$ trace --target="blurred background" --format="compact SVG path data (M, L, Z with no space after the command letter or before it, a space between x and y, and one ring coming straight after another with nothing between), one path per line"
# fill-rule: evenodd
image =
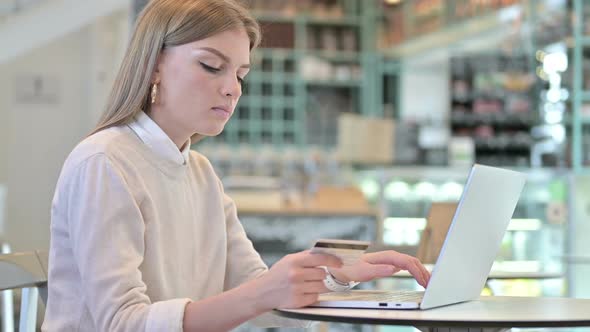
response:
M422 257L433 249L425 230L440 217L429 215L433 204L458 202L470 167L474 162L526 172L529 178L493 269L512 274L490 279L484 292L501 295L558 296L589 297L590 245L585 239L590 229L590 0L251 0L242 2L251 9L263 28L263 45L252 54L253 65L236 113L222 134L192 146L210 159L230 195L235 199L245 229L269 265L284 254L308 248L316 238L346 238L373 241L373 249L391 248ZM5 252L48 248L51 200L60 169L69 152L96 125L126 47L136 15L148 0L0 0L0 241ZM401 278L384 279L377 287L416 288L412 280ZM412 328L343 326L320 327L336 331L376 329L381 331L408 330Z

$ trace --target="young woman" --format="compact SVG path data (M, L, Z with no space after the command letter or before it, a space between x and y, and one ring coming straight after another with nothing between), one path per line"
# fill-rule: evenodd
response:
M266 325L302 325L306 323L283 319L267 313L275 308L293 308L308 305L316 301L318 294L327 291L324 281L327 277L345 284L351 280L364 281L390 275L401 269L409 270L423 286L427 284L429 275L417 259L391 251L368 254L355 266L340 268L341 262L335 257L302 252L286 256L268 270L252 246L239 222L233 202L225 195L220 181L206 158L190 148L191 143L203 137L218 135L232 115L242 92L241 85L250 68L250 53L259 43L259 26L246 10L231 0L152 0L141 14L115 83L103 117L92 134L81 142L67 158L58 182L52 208L48 303L43 331L225 331L254 318ZM328 266L332 275L326 273L322 266Z

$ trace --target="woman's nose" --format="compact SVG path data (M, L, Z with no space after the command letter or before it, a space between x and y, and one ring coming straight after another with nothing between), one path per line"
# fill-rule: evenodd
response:
M237 77L232 77L232 78L225 80L225 82L222 88L222 94L227 97L237 98L241 96L242 92L242 87L239 81L238 81Z

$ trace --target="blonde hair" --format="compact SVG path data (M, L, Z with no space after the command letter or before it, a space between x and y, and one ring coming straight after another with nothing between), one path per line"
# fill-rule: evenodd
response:
M152 75L157 65L158 58L163 49L200 40L221 32L237 28L244 28L250 40L250 51L259 45L260 39L260 27L248 10L234 0L151 0L140 14L137 20L135 29L112 88L105 110L95 128L90 135L107 128L130 123L136 114L143 110L148 111L150 107L149 97ZM197 133L191 138L192 142L201 138Z

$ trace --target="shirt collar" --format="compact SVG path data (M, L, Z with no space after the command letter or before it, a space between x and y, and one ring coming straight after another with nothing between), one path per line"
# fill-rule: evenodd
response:
M128 125L142 141L158 155L164 159L172 161L177 164L181 165L186 164L189 158L190 147L191 143L189 138L180 151L169 137L148 115L141 111L133 118L136 120Z

